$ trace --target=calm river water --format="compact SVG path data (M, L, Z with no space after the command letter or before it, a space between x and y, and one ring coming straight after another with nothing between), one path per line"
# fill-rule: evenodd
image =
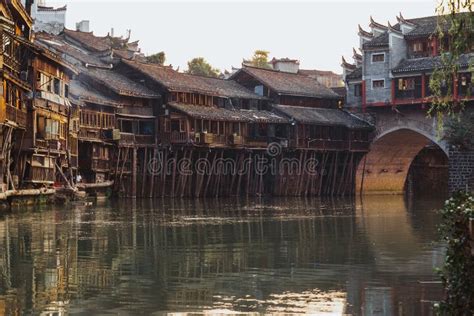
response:
M442 290L433 269L443 263L443 246L438 240L436 226L440 221L436 211L442 204L442 200L421 200L407 201L396 195L355 200L279 199L177 200L105 202L94 206L46 207L40 209L18 210L0 216L0 315L156 315L184 313L196 314L229 313L310 313L324 315L432 315L432 302L441 299Z

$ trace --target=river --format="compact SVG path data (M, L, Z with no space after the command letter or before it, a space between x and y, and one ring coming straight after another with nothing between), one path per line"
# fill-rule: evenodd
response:
M441 284L433 269L443 263L443 246L438 238L437 227L440 217L436 210L442 206L442 199L421 199L407 200L398 196L376 196L354 200L344 199L328 200L295 198L269 199L172 200L99 202L93 206L81 204L66 207L48 206L17 210L0 216L0 315L159 315L183 313L197 314L230 313L308 313L324 315L432 315L432 302L442 298Z

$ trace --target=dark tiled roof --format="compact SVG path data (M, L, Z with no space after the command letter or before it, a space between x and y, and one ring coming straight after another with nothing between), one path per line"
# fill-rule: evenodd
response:
M36 33L36 42L40 45L44 46L51 50L56 52L57 54L61 54L64 59L67 55L78 61L83 64L89 64L99 66L105 66L105 64L100 59L100 58L88 52L79 49L75 47L66 41L61 37L48 34L44 33Z
M180 103L171 102L167 104L171 107L171 108L187 115L194 118L211 120L222 121L247 122L249 121L247 117L243 115L237 110L229 110L227 109L214 107L193 105Z
M102 94L93 88L89 85L78 80L72 80L70 83L70 95L73 100L80 101L78 103L87 102L104 105L113 106L120 106L120 103L113 99L107 96Z
M333 87L330 89L339 95L343 97L345 97L347 92L346 87Z
M441 56L437 56L435 57L429 57L410 59L406 59L401 61L398 66L392 69L392 73L400 73L420 71L425 71L432 70L438 67L442 66ZM469 62L473 60L474 56L474 52L470 54L464 54L460 56L459 63L460 68L466 68L469 66Z
M346 79L352 80L361 79L362 79L362 67L359 67L350 73L346 75Z
M375 37L370 41L363 44L363 48L380 48L388 46L389 42L389 37L387 32L385 32Z
M320 108L300 107L296 106L274 105L274 108L278 111L286 115L300 123L309 124L315 124L329 126L343 126L354 129L370 129L373 127L366 122L357 118L350 114L342 110L336 109Z
M94 81L98 82L114 91L116 93L120 95L136 97L149 98L157 98L161 95L150 90L143 85L139 84L124 76L114 71L105 69L95 68L87 68L87 71L83 72L83 75Z
M64 35L79 43L86 48L97 52L101 52L106 51L112 48L120 48L125 46L128 40L120 38L108 36L101 37L93 35L93 32L83 32L64 29Z
M250 99L265 99L233 81L192 75L178 72L169 67L130 61L123 61L123 63L144 74L153 80L157 82L169 90L183 92L200 93L214 96L243 98Z
M264 110L239 110L239 111L243 116L247 117L250 122L254 122L257 123L261 122L272 123L288 123L290 122L288 118L282 115L280 115L276 113Z
M442 31L445 32L449 30L451 23L450 17L446 16L431 16L427 17L424 17L412 19L405 19L409 22L415 24L415 28L407 34L406 33L405 37L410 38L422 37L429 36L433 34L437 31L438 21ZM465 13L458 13L461 15L469 15L473 13L467 12Z
M339 98L339 96L330 89L321 84L312 78L305 75L289 73L278 71L252 67L245 67L230 77L232 78L241 71L246 73L255 78L279 94L320 98Z
M237 109L233 110L222 108L206 106L202 106L171 102L167 104L173 109L195 118L212 120L225 121L245 122L252 123L289 123L289 119L284 116L265 110L243 110Z

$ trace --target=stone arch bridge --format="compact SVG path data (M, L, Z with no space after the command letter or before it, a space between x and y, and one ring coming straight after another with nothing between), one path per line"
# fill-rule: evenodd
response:
M357 172L356 189L363 194L401 194L407 191L425 189L431 193L447 192L472 186L474 177L474 151L462 151L451 148L443 139L442 131L438 126L438 119L428 116L425 110L419 108L415 109L407 107L394 109L390 108L377 108L366 111L376 127L374 138L369 153L360 161Z

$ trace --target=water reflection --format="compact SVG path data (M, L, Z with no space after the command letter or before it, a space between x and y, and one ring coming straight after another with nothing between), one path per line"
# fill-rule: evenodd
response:
M339 315L343 313L373 315L431 315L431 302L440 298L440 287L432 270L442 262L442 247L436 240L437 209L442 201L405 201L399 196L356 200L281 199L195 200L123 201L91 207L50 208L17 212L0 217L0 288L0 315L118 314L122 315L151 314L157 315L176 312L221 313L249 312L254 313L294 312Z

